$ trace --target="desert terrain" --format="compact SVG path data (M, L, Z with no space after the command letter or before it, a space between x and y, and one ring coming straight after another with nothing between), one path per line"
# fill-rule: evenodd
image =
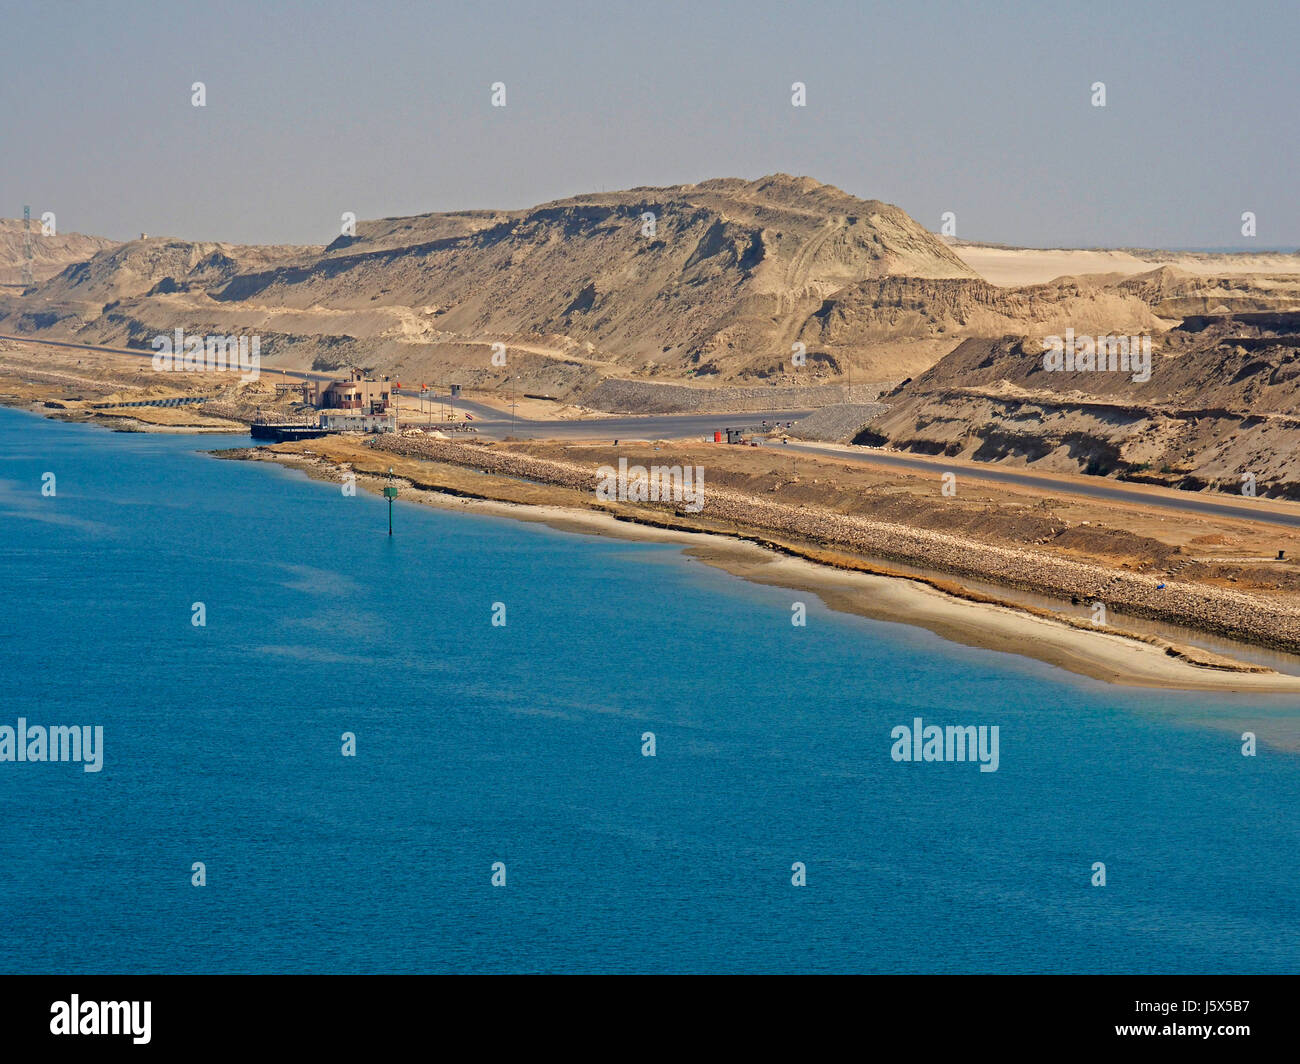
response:
M247 246L155 237L119 242L76 234L33 238L33 284L16 283L27 255L20 223L0 221L0 402L127 431L242 432L255 420L312 424L299 385L357 369L405 382L396 437L313 439L243 454L297 465L320 477L397 465L412 497L509 507L609 527L714 538L699 549L753 579L794 581L861 613L882 596L955 638L1013 649L1031 618L1042 656L1088 675L1116 678L1103 659L1117 638L1141 649L1131 682L1288 687L1274 667L1300 672L1298 531L1241 513L1176 517L1160 492L1213 494L1289 508L1300 492L1300 256L1278 252L1229 254L1131 249L1027 249L942 239L890 204L858 198L809 178L779 175L575 196L523 210L458 212L364 221L326 246ZM700 514L628 504L613 511L593 500L593 471L622 457L648 464L697 464L707 470L709 503ZM181 327L188 334L258 335L261 373L152 372L150 341ZM1047 369L1042 356L1049 336L1071 335L1143 337L1151 349L1149 374ZM1152 492L1151 500L1102 505L1076 488L1081 478L1122 480ZM410 395L421 385L462 388L461 439L445 439L445 410ZM1053 478L1053 493L978 478L980 466L1030 469ZM933 596L1000 612L983 638L970 615L934 615ZM933 457L934 471L871 466L871 452ZM893 578L929 599L867 592L848 578ZM757 447L714 445L711 430L740 424ZM800 451L785 440L844 445L858 462ZM545 425L590 427L590 438L546 439ZM775 410L803 412L777 431L761 416ZM945 493L943 476L956 470L962 487Z

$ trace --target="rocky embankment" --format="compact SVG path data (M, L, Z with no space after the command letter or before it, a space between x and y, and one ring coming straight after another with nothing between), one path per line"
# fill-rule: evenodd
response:
M1260 497L1300 499L1300 319L1300 311L1191 316L1178 327L1153 338L1147 371L1136 373L1105 369L1053 371L1045 366L1042 337L1024 336L965 340L929 370L884 397L890 408L853 442L978 461L1024 463L1059 472L1111 475L1190 490L1213 489L1238 495L1245 482Z
M788 434L798 439L821 442L849 442L858 436L874 420L888 409L883 403L857 403L827 406L796 422Z
M893 386L893 382L876 382L849 386L835 384L779 387L727 387L705 388L689 385L607 378L582 396L582 405L602 412L656 414L702 412L757 412L808 409L847 402L868 403L878 398L881 391Z
M783 535L816 544L974 578L1052 596L1104 603L1109 609L1293 653L1300 652L1300 609L1226 589L1115 570L1019 548L995 546L973 539L845 515L811 506L791 507L740 492L709 486L706 478L703 511L697 516L731 525L741 531ZM374 448L396 454L474 468L486 472L595 492L596 468L513 453L495 447L422 438L376 437ZM673 514L672 504L659 508Z

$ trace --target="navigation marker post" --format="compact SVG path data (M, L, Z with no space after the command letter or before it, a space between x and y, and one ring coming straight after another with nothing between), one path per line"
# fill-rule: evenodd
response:
M393 536L392 513L393 499L397 497L398 493L398 489L392 484L393 472L391 465L388 471L389 483L383 490L384 496L388 499L389 505L389 525L388 532L389 536Z

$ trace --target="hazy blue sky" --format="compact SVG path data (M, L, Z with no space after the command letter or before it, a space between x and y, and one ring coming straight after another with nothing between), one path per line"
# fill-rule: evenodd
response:
M368 3L188 2L160 3L0 3L5 38L0 72L0 216L55 210L60 228L127 239L140 233L243 242L328 242L346 209L362 218L464 208L521 207L585 191L789 171L898 204L932 230L951 209L959 237L1040 246L1300 246L1300 4L1095 2L959 3L619 3ZM1250 209L1259 217L1255 242L1240 236L1240 214ZM793 81L807 83L807 108L790 106ZM490 84L506 83L507 107L490 106ZM206 82L207 108L191 107L193 81ZM1092 82L1106 84L1107 107L1090 106Z

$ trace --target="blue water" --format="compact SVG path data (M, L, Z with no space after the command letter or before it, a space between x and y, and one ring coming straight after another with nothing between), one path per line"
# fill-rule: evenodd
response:
M399 503L390 540L384 502L264 464L218 461L198 451L247 443L241 438L116 434L0 409L0 661L5 681L0 723L102 724L105 767L96 775L71 764L0 763L0 972L522 971L1289 972L1300 970L1300 757L1267 741L1297 716L1291 699L1218 699L1107 687L1022 658L951 645L922 630L831 613L808 595L744 583L661 544L634 544ZM892 762L889 730L918 716L935 723L1000 725L1000 768ZM1259 757L1240 755L1243 721L1261 730ZM808 627L790 626L793 599L809 600ZM1090 886L1092 862L1106 862L1108 885ZM642 732L656 733L657 757L640 756ZM356 733L357 757L341 757L342 732ZM40 496L43 472L57 474L57 496ZM191 886L192 862L206 863L207 886ZM807 887L791 886L793 862L806 863ZM207 627L191 625L191 603L206 604ZM506 603L506 627L491 626L492 603ZM507 886L490 885L495 861L507 865Z

